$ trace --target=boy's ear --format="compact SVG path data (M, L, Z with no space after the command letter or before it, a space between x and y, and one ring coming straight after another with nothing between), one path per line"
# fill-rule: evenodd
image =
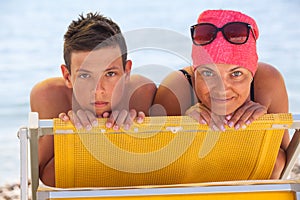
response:
M125 67L126 80L129 80L130 76L131 69L132 65L132 61L131 60L127 60L125 66Z
M65 83L65 84L68 88L72 88L71 76L69 71L66 66L67 65L62 64L61 66L61 70Z

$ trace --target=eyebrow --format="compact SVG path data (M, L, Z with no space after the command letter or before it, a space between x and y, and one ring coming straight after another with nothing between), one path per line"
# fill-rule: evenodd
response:
M112 67L107 68L103 71L108 71L118 69L120 68L116 66L112 66ZM85 69L79 68L81 69L76 70L76 72L84 72L91 73L93 72Z
M103 71L116 70L114 69L119 69L119 67L117 66L113 66L111 67L106 69ZM121 69L123 69L122 66Z
M209 67L204 66L200 68L198 69L200 69L214 71L216 71L216 69L213 69Z
M238 66L229 70L231 72L236 70L239 69L243 68L244 69L243 67Z
M79 68L81 69L77 69L76 72L86 72L91 73L91 71L85 69Z
M235 67L229 70L232 71L233 71L237 69L243 68L245 67L243 67L239 66ZM204 66L201 68L204 68L210 70L216 70L209 67Z

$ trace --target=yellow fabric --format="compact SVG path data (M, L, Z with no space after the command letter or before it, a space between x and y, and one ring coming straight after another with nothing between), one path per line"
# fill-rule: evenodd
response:
M56 187L114 187L121 186L154 185L222 181L233 180L268 179L274 166L282 138L284 130L269 130L273 127L291 126L292 116L288 114L268 114L254 122L244 130L236 131L227 127L226 132L211 131L206 125L200 125L189 117L147 117L143 124L136 124L128 131L123 131L116 132L111 129L105 129L105 119L99 119L99 126L88 132L84 130L77 131L71 123L65 123L58 119L54 120L55 171Z

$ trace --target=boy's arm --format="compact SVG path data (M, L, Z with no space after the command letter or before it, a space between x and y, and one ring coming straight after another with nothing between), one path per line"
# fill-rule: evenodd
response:
M151 80L145 77L138 75L133 75L130 77L130 81L127 96L127 104L129 101L129 109L133 109L137 111L138 112L144 112L146 116L149 116L149 109L151 108L153 101L157 88L154 82Z
M49 119L56 118L60 112L70 109L69 94L69 90L65 86L62 78L52 78L43 81L35 85L31 91L30 98L30 104L32 112L39 112L39 119ZM53 136L47 135L39 138L38 158L39 162L39 175L42 181L47 185L54 185L54 163L53 156L54 158L53 140Z
M151 114L158 116L163 115L173 116L184 115L187 109L192 106L192 100L193 90L190 85L188 81L180 71L174 71L167 76L160 84L157 90L154 100L153 104L155 107L151 110Z

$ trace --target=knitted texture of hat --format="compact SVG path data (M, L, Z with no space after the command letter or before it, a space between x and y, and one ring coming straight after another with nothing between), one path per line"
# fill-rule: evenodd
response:
M258 57L256 49L256 41L250 29L248 41L244 44L239 45L230 43L224 38L221 32L218 32L217 36L213 42L207 45L202 46L198 46L193 43L192 51L192 55L194 70L200 66L210 64L228 64L237 65L243 67L247 69L254 75L257 69ZM258 28L254 19L240 12L229 10L208 10L199 15L198 23L210 23L220 28L226 24L230 22L242 22L250 24L257 40L259 34Z

